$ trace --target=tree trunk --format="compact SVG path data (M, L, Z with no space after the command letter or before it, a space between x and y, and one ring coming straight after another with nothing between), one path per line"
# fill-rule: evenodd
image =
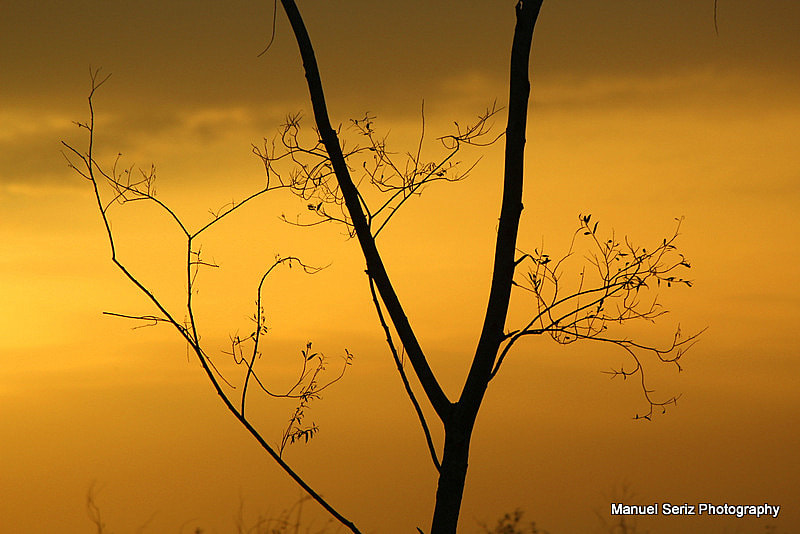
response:
M446 427L445 434L445 441L436 496L436 500L431 530L431 534L455 534L458 522L468 466L469 447L474 419L465 418L458 408L454 411L451 424Z
M522 207L522 196L524 151L530 84L528 74L533 32L543 0L519 0L516 6L516 22L511 54L509 94L509 114L506 132L506 147L502 205L496 246L492 284L484 323L471 367L459 400L445 422L445 442L439 477L431 534L456 534L468 465L470 440L479 409L489 382L500 345L504 338L504 331L516 261L515 257L517 234Z

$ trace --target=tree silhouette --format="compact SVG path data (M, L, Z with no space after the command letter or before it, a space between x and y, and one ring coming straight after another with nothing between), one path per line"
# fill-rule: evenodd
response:
M472 433L486 390L512 348L519 340L532 335L548 335L561 345L588 339L620 347L632 362L608 372L613 376L638 378L647 409L635 417L646 420L676 401L678 397L657 398L647 386L644 359L648 354L680 370L680 359L699 334L682 337L679 329L664 348L643 344L615 333L614 326L636 320L652 321L665 312L654 298L647 297L647 290L654 286L691 285L680 273L691 265L676 249L680 220L673 234L647 249L612 234L602 236L590 215L581 215L567 255L559 260L538 249L526 252L518 248L517 237L522 210L523 166L530 86L528 75L533 32L543 0L517 2L511 57L502 197L489 298L480 334L465 383L454 398L444 391L430 366L393 285L375 239L408 200L420 194L426 185L465 179L472 167L462 169L453 157L464 147L489 145L503 136L491 135L490 122L501 111L492 106L472 122L439 139L446 154L437 161L423 161L424 124L417 149L400 156L388 150L370 115L350 122L361 142L347 149L329 120L320 72L304 21L293 0L280 0L299 47L313 110L315 139L310 143L302 141L300 116L290 116L274 138L254 150L264 163L267 184L259 191L214 213L211 221L197 229L189 229L154 193L155 170L134 172L133 168L119 170L117 160L107 171L95 160L93 97L107 79L92 71L88 122L79 124L89 135L88 147L83 152L66 143L72 168L91 183L116 267L157 307L154 315L111 314L156 324L169 323L188 344L225 406L287 474L348 530L359 532L356 526L311 488L281 456L287 444L312 438L317 427L304 425L303 417L308 404L342 375L323 381L326 359L309 344L302 350L298 381L286 391L271 391L256 366L265 329L262 289L267 278L279 265L297 266L310 275L319 271L295 257L278 257L264 272L257 287L252 334L232 337L228 356L242 367L238 394L217 369L199 334L193 299L198 269L217 266L202 257L197 237L267 192L286 188L303 199L313 219L284 220L297 225L340 224L357 240L366 265L367 283L382 330L406 392L418 418L438 481L431 533L456 533L466 475ZM163 209L185 237L186 300L180 312L171 310L118 259L108 214L113 204L147 201ZM295 398L298 403L279 445L270 445L245 412L247 393L254 388L269 396ZM565 263L582 241L586 242L588 262L577 277L577 290L564 290ZM517 326L506 324L512 290L530 297L529 320ZM444 433L443 443L436 444L414 385L418 385ZM345 350L342 374L353 356ZM100 191L110 185L110 200Z

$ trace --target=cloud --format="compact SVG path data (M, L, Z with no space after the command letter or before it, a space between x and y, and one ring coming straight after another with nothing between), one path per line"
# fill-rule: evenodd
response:
M60 152L59 139L65 137L73 125L65 118L47 114L38 115L23 113L4 113L0 120L0 131L4 131L0 140L0 186L7 192L14 190L18 192L45 184L53 184L65 179L69 174L66 162Z
M165 108L124 105L106 102L95 106L95 157L102 163L109 163L119 152L142 163L158 162L160 155L211 151L225 144L234 143L246 154L251 144L260 142L264 136L271 136L283 119L285 110L279 111L276 106L245 106L241 105L181 108L173 106ZM79 185L80 181L72 174L62 153L70 153L61 143L62 139L80 151L86 150L87 131L76 126L74 122L87 120L85 111L71 116L67 113L31 107L18 107L0 111L0 190L7 194L34 194L36 189Z
M44 133L65 132L72 126L72 119L64 114L56 112L27 109L0 110L0 147L10 144L15 144L40 135Z

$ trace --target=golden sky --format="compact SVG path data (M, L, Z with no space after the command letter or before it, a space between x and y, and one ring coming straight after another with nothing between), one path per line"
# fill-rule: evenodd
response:
M799 527L800 355L796 333L799 314L800 102L800 4L794 1L718 0L719 35L714 32L713 1L581 1L544 3L534 38L525 194L519 247L565 253L579 213L592 213L603 228L647 246L670 234L676 217L684 217L679 245L692 263L693 287L661 291L658 298L672 311L654 326L634 326L628 333L648 341L668 340L679 322L684 332L709 329L683 361L684 372L652 366L652 384L658 393L683 395L676 407L646 425L630 420L643 403L637 386L600 373L625 361L622 353L590 344L562 347L547 338L521 342L491 385L475 432L460 528L465 534L517 507L550 533L593 532L626 485L637 502L780 504L779 519L661 518L638 523L653 533L798 531ZM256 58L269 40L273 9L270 3L194 1L116 3L87 1L5 3L0 11L0 532L90 532L84 499L91 485L110 531L177 532L232 532L241 502L246 522L277 514L298 499L298 491L227 413L177 337L165 327L139 329L102 311L147 315L154 310L113 268L88 183L69 171L60 152L62 138L80 147L86 138L70 121L86 119L89 65L114 74L96 96L98 160L157 167L159 197L195 228L209 220L208 211L245 196L263 184L263 167L250 148L273 134L288 113L303 112L310 128L310 108L296 46L284 17L278 14L276 41L266 55ZM278 191L209 233L202 249L223 267L201 273L198 308L209 349L224 349L228 334L247 328L257 278L276 253L331 267L310 278L285 269L269 280L269 351L276 385L284 380L309 339L336 364L345 347L356 356L353 368L310 409L321 431L309 444L292 447L286 456L311 483L365 532L408 532L429 523L436 481L420 431L381 337L356 243L345 239L339 227L294 228L277 220L307 212L304 202ZM439 155L435 140L496 102L505 105L514 2L356 2L300 2L319 60L333 123L373 113L397 153L416 149L424 98L429 158ZM482 320L499 208L502 145L463 154L467 164L483 157L468 181L432 187L399 214L378 241L413 326L452 399L460 389ZM144 206L126 206L111 213L123 259L173 307L181 302L180 237L165 217ZM266 436L276 441L294 406L264 402L258 415ZM325 519L309 502L303 512L321 527ZM524 317L524 301L517 300L509 322Z

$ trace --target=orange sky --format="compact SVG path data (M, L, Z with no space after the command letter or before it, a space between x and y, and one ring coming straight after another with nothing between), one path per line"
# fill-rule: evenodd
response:
M684 373L653 367L653 387L667 395L682 393L679 405L649 424L631 421L643 402L637 386L600 373L624 361L621 353L588 344L562 347L545 338L520 343L490 387L474 436L460 531L468 533L518 507L550 533L593 532L624 484L636 495L631 502L781 504L778 520L661 518L638 523L652 532L783 532L800 530L798 347L797 341L800 178L796 145L799 138L800 5L793 1L719 0L719 36L714 35L712 2L545 2L534 39L525 193L520 247L565 252L579 213L591 213L605 227L647 246L670 234L676 217L685 216L679 244L691 261L694 286L660 293L671 312L654 327L634 327L630 333L647 340L667 339L679 321L684 332L710 328L684 360ZM83 136L70 122L85 119L89 64L114 74L96 97L98 158L107 163L120 151L126 162L158 167L158 195L195 227L208 219L208 210L243 197L263 183L263 169L250 147L273 133L288 112L311 113L295 43L280 12L275 43L265 57L255 58L269 39L272 5L246 2L143 2L111 5L86 0L0 6L0 532L89 532L84 499L91 484L109 530L154 532L233 531L240 500L249 524L260 514L274 517L298 498L298 491L227 414L176 336L166 328L135 329L100 312L152 313L148 303L113 269L88 184L69 172L59 151L62 138L80 146ZM429 523L435 487L434 470L376 322L357 246L337 228L297 229L276 220L304 212L304 203L278 192L218 228L202 244L223 268L202 273L198 305L208 347L222 349L228 334L247 327L258 275L277 252L330 268L311 278L284 270L268 287L269 348L278 382L309 339L335 363L345 347L357 357L345 378L312 407L311 417L322 429L310 444L291 448L287 459L364 532L408 532ZM434 137L451 133L452 121L467 122L494 100L504 106L514 3L358 2L300 4L315 45L334 123L372 112L397 152L415 149L423 97L431 159L438 154ZM461 386L483 316L499 202L502 146L464 154L464 162L484 156L470 180L431 188L397 217L378 240L389 271L432 365L452 398ZM181 299L179 236L153 210L131 205L112 214L124 259L173 305ZM266 436L276 441L293 405L264 403L259 416ZM309 503L303 512L321 528L325 518ZM510 322L525 315L521 302L515 302Z

